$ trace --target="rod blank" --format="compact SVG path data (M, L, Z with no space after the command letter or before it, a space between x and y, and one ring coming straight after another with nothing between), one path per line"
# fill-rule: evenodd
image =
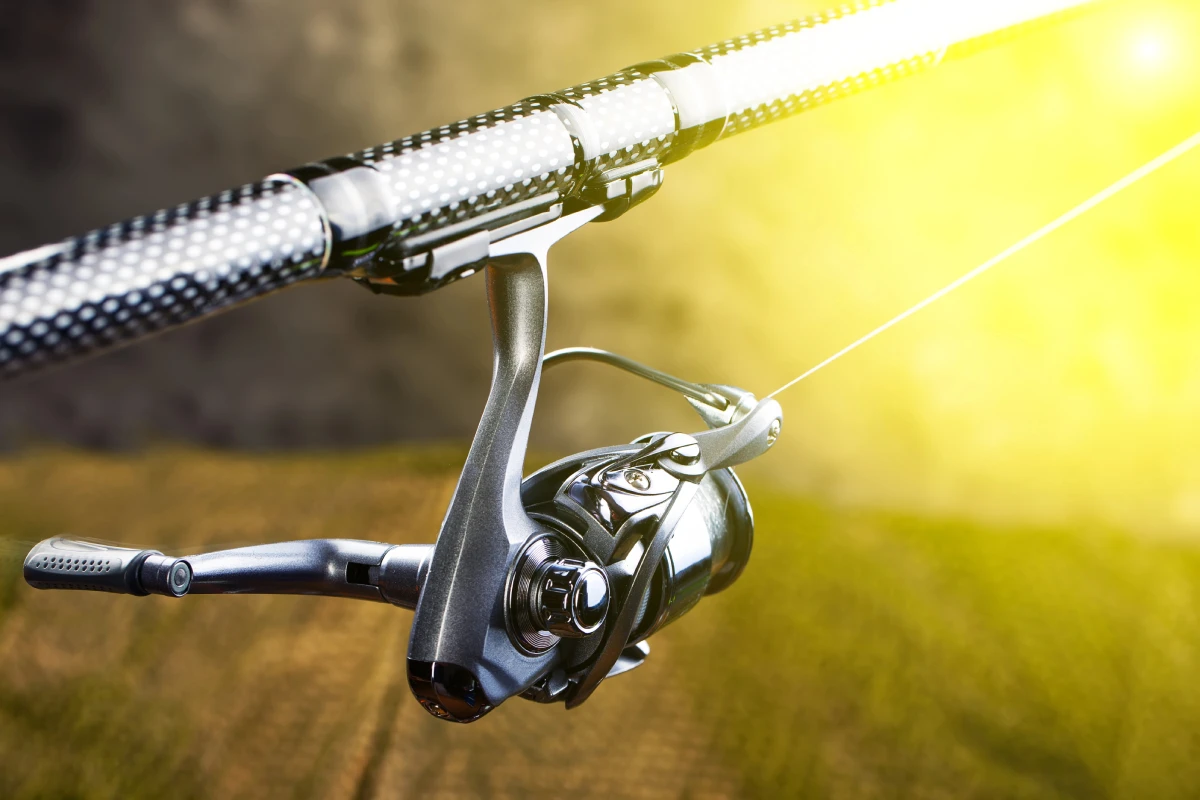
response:
M10 377L125 343L247 301L299 281L342 274L387 293L420 295L476 272L495 238L552 220L568 207L609 203L612 186L655 171L717 141L940 62L953 48L1091 4L1092 0L873 0L621 70L598 80L520 102L354 154L300 167L289 173L0 260L0 377Z

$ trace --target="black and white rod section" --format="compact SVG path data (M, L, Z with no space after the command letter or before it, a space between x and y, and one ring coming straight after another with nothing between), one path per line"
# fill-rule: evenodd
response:
M999 35L1091 4L1090 0L872 0L625 69L590 83L539 96L350 155L338 157L0 260L0 376L10 377L126 342L213 313L300 281L337 276L352 278L379 292L407 295L425 293L478 271L493 243L549 222L579 207L602 206L598 220L613 218L654 192L662 181L662 167L708 145L834 99L930 67Z

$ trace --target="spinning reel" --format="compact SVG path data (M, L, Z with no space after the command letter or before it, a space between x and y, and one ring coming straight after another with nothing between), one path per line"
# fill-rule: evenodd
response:
M580 348L544 355L546 317L546 252L555 241L606 211L599 205L568 212L546 225L491 244L486 264L495 358L490 394L436 545L397 545L351 540L314 540L248 547L173 559L156 551L116 548L58 538L38 544L23 565L26 581L36 588L87 589L135 594L274 593L328 595L380 601L415 610L407 662L410 687L424 708L441 719L473 722L511 696L577 707L606 679L639 666L650 652L645 639L739 577L751 553L753 525L748 498L731 468L765 453L778 439L783 415L778 404L729 386L692 384L602 351ZM628 444L588 451L553 463L522 481L522 467L542 369L575 360L592 360L632 372L682 393L708 426L699 433L653 433Z

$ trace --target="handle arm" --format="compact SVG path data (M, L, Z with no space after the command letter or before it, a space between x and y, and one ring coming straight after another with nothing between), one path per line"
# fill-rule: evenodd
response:
M333 539L304 540L231 549L180 558L167 557L157 551L113 547L59 537L37 544L26 558L23 576L32 587L43 589L84 589L138 595L154 593L180 597L186 594L298 594L344 597L379 601L415 610L428 569L432 545L395 545L355 540Z
M345 597L390 603L411 609L415 607L427 571L432 545L392 545L375 542L339 539L319 539L284 542L219 551L187 557L195 573L191 589L191 594L297 594Z

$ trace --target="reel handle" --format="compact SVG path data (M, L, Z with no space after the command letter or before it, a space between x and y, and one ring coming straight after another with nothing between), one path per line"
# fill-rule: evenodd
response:
M59 537L43 541L35 546L25 559L23 573L27 584L37 589L78 589L144 596L150 594L178 597L187 593L192 581L192 570L187 561L166 556L155 550L142 550L117 547Z
M223 550L176 558L154 550L125 548L57 537L36 544L24 561L24 578L29 585L41 589L78 589L137 595L157 594L178 597L188 594L296 594L365 599L414 610L420 597L433 548L429 545L399 545L347 539L320 539L293 541Z

